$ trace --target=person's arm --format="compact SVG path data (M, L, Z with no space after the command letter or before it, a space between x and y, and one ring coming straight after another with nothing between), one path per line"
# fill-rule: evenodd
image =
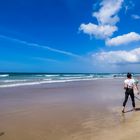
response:
M139 91L138 86L139 85L135 84L136 90L138 91L137 94L139 94Z
M126 90L128 87L126 83L124 81L124 89Z
M139 92L138 83L134 82L134 88L138 91L137 94L139 94Z

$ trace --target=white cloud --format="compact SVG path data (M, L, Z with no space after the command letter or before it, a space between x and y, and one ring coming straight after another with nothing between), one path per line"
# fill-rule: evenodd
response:
M121 51L123 50L117 51L101 52L97 53L92 55L93 60L97 62L95 63L102 64L128 64L139 63L140 61L140 48L138 48L128 51Z
M93 12L92 16L96 18L98 22L98 24L90 23L86 24L82 23L79 28L80 31L83 31L83 33L90 35L91 38L93 36L99 39L104 39L106 44L106 45L111 46L116 46L126 44L133 42L139 41L140 39L140 34L133 32L131 32L127 34L122 35L112 38L111 38L116 30L117 31L118 31L118 27L116 26L117 22L119 22L120 19L118 15L119 12L122 7L123 6L127 7L127 9L133 8L135 6L133 2L132 1L128 1L126 5L126 1L122 0L102 0L99 5L100 7L98 11L94 12ZM138 15L134 15L133 13L132 18L136 19L140 19L140 16Z
M124 0L103 0L100 4L101 7L98 12L94 12L93 15L93 17L96 17L98 21L99 24L107 24L111 25L109 24L113 25L111 24L115 25L119 20L119 19L118 15L117 15L122 6L122 4Z
M80 28L79 29L79 30L85 32L83 33L87 34L91 36L95 36L97 38L102 38L102 39L106 38L110 36L112 36L112 35L116 30L117 32L117 27L116 26L106 25L98 25L91 23L87 24L81 24Z
M117 26L116 25L116 24L119 20L118 13L120 10L122 6L122 4L124 0L103 0L100 4L100 8L98 12L93 12L93 17L95 17L97 19L98 23L97 25L93 23L84 24L84 23L81 24L79 30L84 32L84 33L89 35L91 36L95 36L96 38L105 39L112 36L114 32L118 30Z
M135 14L134 14L130 16L134 19L140 19L140 16Z
M137 41L140 41L140 34L134 32L130 32L130 33L115 37L115 38L110 39L106 40L106 45L111 46L116 46L126 44Z

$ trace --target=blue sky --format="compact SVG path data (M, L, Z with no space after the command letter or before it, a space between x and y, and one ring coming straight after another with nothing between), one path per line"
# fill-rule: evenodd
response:
M129 72L127 71L135 72L139 72L140 66L140 13L139 11L140 1L136 0L65 0L0 0L0 5L0 71L7 72L79 72Z

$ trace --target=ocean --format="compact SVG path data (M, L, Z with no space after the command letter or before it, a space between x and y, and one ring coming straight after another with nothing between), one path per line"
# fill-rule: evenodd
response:
M122 73L0 73L0 88L9 87L22 86L29 85L33 85L46 83L50 83L67 82L74 81L89 80L93 80L111 78L109 79L116 78L122 78L126 77L126 74ZM136 73L138 74L134 74L134 76L140 76L140 74Z

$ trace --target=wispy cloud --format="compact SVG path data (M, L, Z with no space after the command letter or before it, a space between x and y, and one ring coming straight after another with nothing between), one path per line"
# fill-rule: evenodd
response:
M49 50L50 51L58 53L69 56L74 57L81 59L82 57L79 55L66 51L56 49L45 45L41 45L36 43L32 43L25 41L15 38L9 37L4 35L0 35L0 38L12 41L20 44L24 44L24 45L38 48L45 49Z
M132 14L131 16L132 18L137 20L140 19L140 16L135 14Z
M134 9L135 5L133 1L131 0L125 0L124 3L125 14L129 11L127 10Z

